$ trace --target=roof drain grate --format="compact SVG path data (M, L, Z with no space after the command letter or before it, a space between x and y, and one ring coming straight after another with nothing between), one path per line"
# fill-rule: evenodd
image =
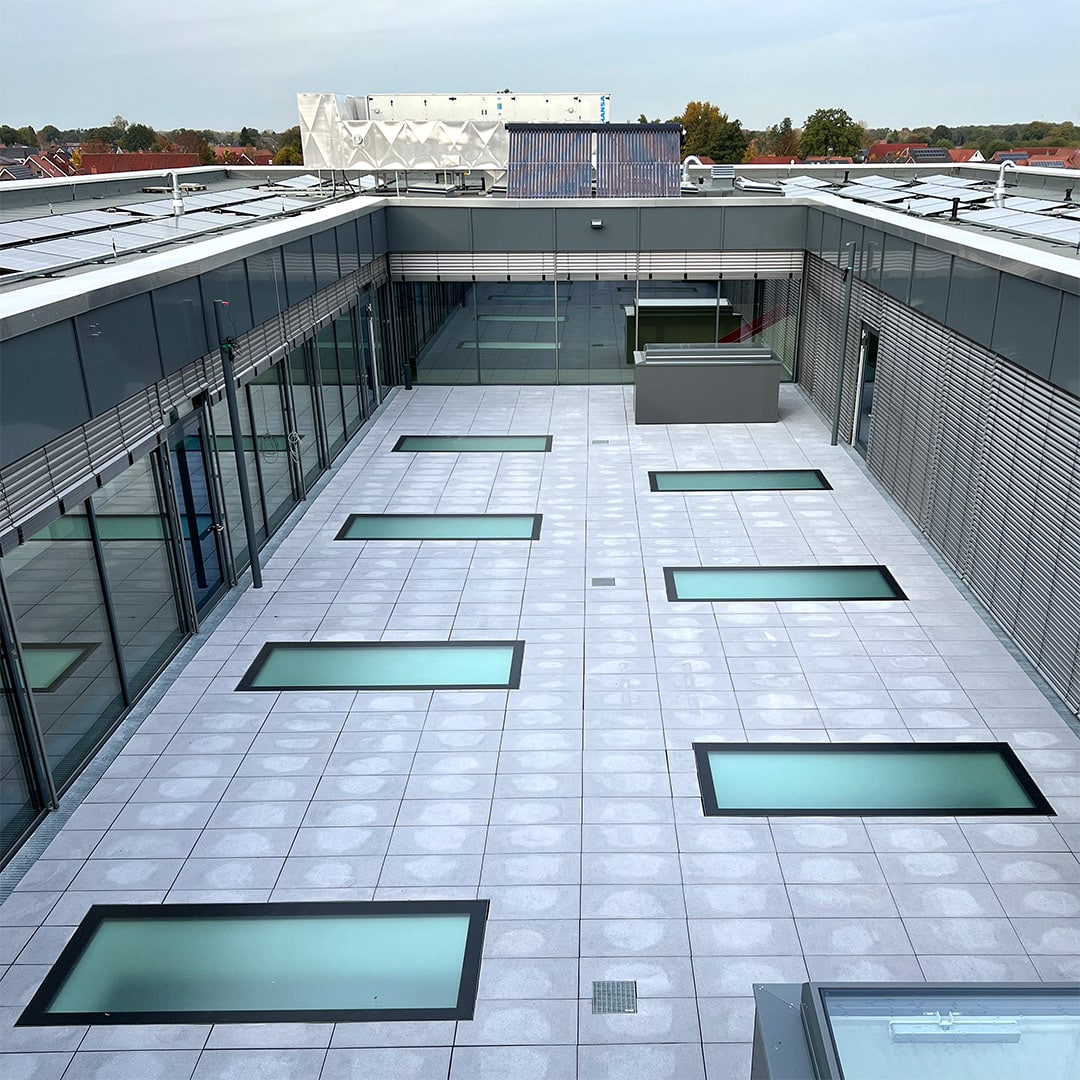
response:
M592 1014L622 1014L637 1013L638 998L636 981L594 981L592 993Z

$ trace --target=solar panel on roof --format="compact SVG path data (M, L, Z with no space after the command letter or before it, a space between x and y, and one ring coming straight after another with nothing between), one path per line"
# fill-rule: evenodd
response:
M33 221L5 221L0 229L0 243L12 243L45 236L55 235L53 231L46 226Z
M806 188L831 188L833 185L826 181L815 177L804 175L789 178L779 181L786 186L794 186Z
M873 174L868 176L860 176L857 181L859 185L886 188L894 188L905 187L909 181Z
M69 260L59 256L52 256L46 253L22 249L7 249L0 251L0 268L9 272L26 272L52 269L66 264Z
M1080 225L1064 219L1023 212L995 209L991 210L973 211L964 213L961 220L971 223L1042 239L1072 244L1080 242Z
M308 174L303 175L276 182L275 186L299 189L304 189L322 186L323 180L315 176Z
M902 200L906 193L902 190L856 185L851 187L841 188L836 193L843 197L863 201L878 203L892 203Z
M1003 201L1005 207L1020 211L1041 212L1050 211L1062 208L1067 204L1060 202L1055 202L1036 198L1016 196L1006 196Z
M920 178L920 182L926 184L934 184L947 186L966 187L973 186L980 182L978 180L945 174L935 174L933 175Z
M937 198L925 197L914 197L899 205L906 211L919 216L927 216L952 210L952 201Z

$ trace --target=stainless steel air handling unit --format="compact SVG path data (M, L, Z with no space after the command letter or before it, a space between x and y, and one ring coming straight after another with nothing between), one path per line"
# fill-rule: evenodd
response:
M778 421L778 399L782 365L771 349L738 345L646 345L644 352L635 353L634 383L635 391L635 423L642 424L719 423L769 423Z

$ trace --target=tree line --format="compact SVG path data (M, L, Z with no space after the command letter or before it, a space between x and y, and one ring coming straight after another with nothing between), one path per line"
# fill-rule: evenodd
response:
M708 101L689 101L682 114L670 119L683 127L682 153L725 163L743 163L760 156L799 158L832 156L856 158L874 142L923 143L933 147L978 149L988 160L996 151L1018 147L1080 146L1080 127L1070 121L1059 122L1035 121L1024 124L972 125L905 128L870 127L839 108L822 108L809 115L801 127L794 127L790 116L760 131L749 129ZM659 123L640 114L638 123Z
M7 124L0 124L0 144L28 146L35 149L46 150L60 146L77 146L79 153L142 152L173 152L198 154L201 164L212 164L215 160L213 145L264 150L274 154L274 164L292 165L303 163L299 125L280 132L246 126L236 131L199 130L190 128L158 129L143 123L132 123L118 114L109 124L87 128L62 129L50 124L36 130L30 125L17 128Z

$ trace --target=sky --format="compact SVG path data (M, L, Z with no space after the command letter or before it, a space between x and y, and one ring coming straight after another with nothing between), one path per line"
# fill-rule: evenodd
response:
M803 0L628 0L604 4L580 0L319 0L310 4L288 0L0 0L0 123L67 128L105 125L117 114L165 130L181 126L236 131L242 126L281 130L298 122L295 94L302 90L357 95L396 92L581 92L611 94L611 121L678 116L690 100L708 100L748 128L761 129L789 115L797 128L816 108L841 108L870 127L1080 120L1080 86L1075 61L1080 43L1080 4L1075 0Z

